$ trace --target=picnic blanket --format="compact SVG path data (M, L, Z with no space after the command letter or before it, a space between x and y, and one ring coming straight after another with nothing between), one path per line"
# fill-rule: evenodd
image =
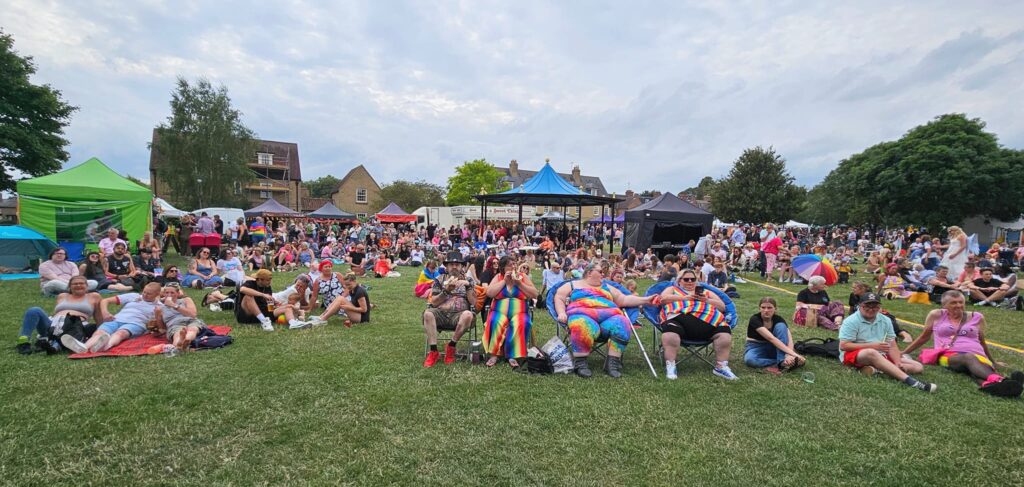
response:
M89 353L75 353L68 356L71 359L79 359L92 358L106 356L128 356L147 355L147 350L155 345L161 345L169 343L164 335L154 335L151 333L146 333L141 336L127 340L108 350L103 352ZM209 325L208 327L218 335L226 335L230 332L232 328L228 326Z
M39 273L17 273L13 274L0 274L0 280L11 280L34 279L39 279L40 277Z

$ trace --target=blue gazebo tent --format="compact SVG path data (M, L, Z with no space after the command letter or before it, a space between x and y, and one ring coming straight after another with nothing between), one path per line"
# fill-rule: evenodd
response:
M33 261L38 260L39 262L47 260L51 251L58 246L54 242L35 230L16 225L14 226L0 226L0 267L10 271L20 271L29 268Z

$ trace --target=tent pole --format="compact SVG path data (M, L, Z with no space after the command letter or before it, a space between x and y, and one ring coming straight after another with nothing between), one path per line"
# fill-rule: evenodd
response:
M611 216L611 233L609 241L610 249L609 254L614 253L615 231L615 205L614 201L610 204Z
M563 204L562 211L562 217L563 215L562 224L562 231L564 231L567 239L568 237L567 220L567 206ZM565 242L563 241L561 244L562 248L566 248L564 246Z
M523 222L523 205L521 201L518 206L518 222L520 229L521 230L522 230Z
M597 240L602 243L603 248L604 236L604 230L607 229L607 222L605 221L606 215L605 211L606 209L604 203L601 206L601 222L600 227L602 231L601 238Z
M577 248L580 248L582 237L582 206L578 203L577 210Z

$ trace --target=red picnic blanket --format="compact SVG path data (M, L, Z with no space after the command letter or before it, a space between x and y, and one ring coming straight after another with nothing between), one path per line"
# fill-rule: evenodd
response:
M146 355L149 348L157 345L161 345L169 343L165 335L154 335L151 333L145 333L144 335L127 340L108 350L102 352L88 353L75 353L68 356L71 359L77 359L92 358L106 356L129 356ZM218 335L225 335L229 334L232 328L228 326L223 326L211 325L208 327Z

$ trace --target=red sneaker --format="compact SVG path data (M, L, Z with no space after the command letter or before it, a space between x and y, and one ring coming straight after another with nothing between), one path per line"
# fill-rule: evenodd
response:
M454 363L456 359L457 352L455 347L449 344L447 344L445 348L445 354L444 363L447 365Z
M433 350L428 353L424 361L423 366L427 368L434 366L440 357L439 351Z

